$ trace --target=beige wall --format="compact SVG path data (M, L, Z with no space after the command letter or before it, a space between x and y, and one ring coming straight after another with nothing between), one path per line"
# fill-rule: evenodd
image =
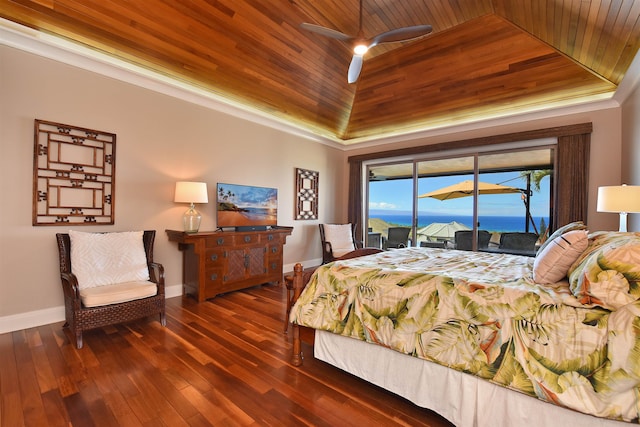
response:
M623 183L631 185L640 185L640 88L636 87L629 97L625 101L622 106L622 149L621 180L618 182L611 182L610 185L615 185ZM640 231L640 214L636 213L628 215L628 231Z
M279 189L279 224L296 227L285 245L284 262L289 266L300 260L321 260L317 221L293 221L294 171L297 167L320 171L320 221L336 221L335 209L344 198L338 180L342 175L344 154L341 150L255 124L106 77L4 46L0 46L0 251L0 323L2 317L62 306L63 302L59 278L55 233L70 229L66 227L31 226L33 159L33 123L35 118L117 133L115 226L77 226L73 228L85 231L156 229L155 259L165 265L167 286L180 284L182 271L181 254L174 243L168 242L164 229L181 229L181 216L188 206L172 203L175 180L195 180L209 183L210 204L198 206L203 215L202 231L216 228L213 201L217 181L274 187Z
M172 203L174 184L178 179L207 181L211 200L215 183L219 181L278 187L279 191L279 224L296 227L285 248L285 269L299 260L309 264L319 261L320 249L317 223L345 221L348 177L346 156L389 148L383 146L342 150L253 123L110 78L5 46L0 46L0 301L0 322L35 313L46 319L60 320L62 300L54 235L67 227L32 227L31 222L32 192L33 122L36 118L117 133L116 222L114 226L76 227L85 231L157 229L155 257L165 265L168 287L181 284L181 255L174 244L167 241L164 229L179 229L181 216L186 207ZM590 121L594 124L591 159L589 223L592 229L613 229L617 227L615 215L594 213L597 186L620 181L620 169L609 165L621 165L621 108L603 110L485 128L475 131L457 132L400 143L393 147L417 145ZM320 208L318 221L293 221L294 167L320 171ZM198 206L204 216L201 229L208 230L215 228L214 204Z

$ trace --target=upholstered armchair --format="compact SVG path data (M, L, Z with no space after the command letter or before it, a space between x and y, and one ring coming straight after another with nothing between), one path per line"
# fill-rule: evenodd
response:
M355 236L355 225L350 224L319 224L320 233L323 253L323 264L337 260L343 259L347 259L381 252L381 250L376 248L363 248L361 242L356 241Z
M156 231L148 231L113 233L95 233L73 232L56 234L59 252L60 272L65 304L65 327L69 327L79 350L83 345L83 331L154 315L159 315L161 325L166 326L164 272L163 265L153 262L153 245Z

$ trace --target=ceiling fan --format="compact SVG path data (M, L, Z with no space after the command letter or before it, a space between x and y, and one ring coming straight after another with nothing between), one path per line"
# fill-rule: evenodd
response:
M367 51L375 46L383 43L398 42L406 41L424 36L432 32L432 25L421 25L405 27L400 28L381 33L370 39L365 38L362 30L363 8L363 0L360 0L359 21L359 30L357 36L351 36L332 29L308 23L303 23L299 26L306 30L328 37L352 43L354 54L351 61L348 72L348 84L356 82L360 74L363 63L363 56Z

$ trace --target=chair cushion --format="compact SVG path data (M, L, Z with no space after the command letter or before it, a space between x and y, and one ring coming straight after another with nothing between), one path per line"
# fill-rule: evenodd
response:
M334 257L339 257L356 249L353 241L352 228L352 224L323 224L325 239L326 241L331 243L332 251Z
M143 240L143 231L127 232L92 233L69 231L71 267L73 274L77 277L79 288L84 289L118 283L150 280Z
M157 284L147 281L134 281L103 286L81 289L80 292L81 301L85 307L94 307L125 302L148 297L153 296L157 294Z

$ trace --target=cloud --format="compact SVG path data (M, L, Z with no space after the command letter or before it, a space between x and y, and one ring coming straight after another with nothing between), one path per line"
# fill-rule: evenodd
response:
M397 205L393 204L394 203L380 202L370 202L369 205L369 209L381 209L390 210L397 209Z

